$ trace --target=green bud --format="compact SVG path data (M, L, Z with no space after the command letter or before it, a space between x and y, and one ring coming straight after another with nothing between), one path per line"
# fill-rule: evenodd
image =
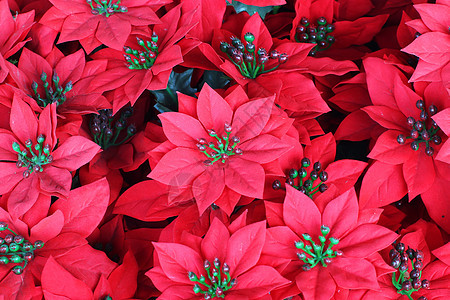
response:
M0 264L1 264L5 265L9 263L9 259L5 256L1 256L3 257L0 257Z
M319 236L319 239L321 243L325 243L326 242L326 238L323 236Z
M195 284L193 290L195 294L196 292L196 294L201 292L202 291L199 285L197 284Z
M311 236L309 234L305 233L302 235L302 236L304 240L311 241Z
M43 71L41 75L41 79L44 83L47 79L47 74L44 72Z
M23 260L21 256L17 255L13 255L11 258L11 262L16 263L21 263Z
M13 142L12 145L13 150L19 153L21 153L20 145L16 142Z
M296 240L295 245L297 249L302 249L304 247L304 243L301 241L297 241Z
M252 33L248 32L244 35L244 38L248 43L252 43L255 39L254 35Z
M339 243L339 240L333 237L331 237L330 239L329 237L330 243L335 245Z
M14 243L10 243L9 248L10 251L13 252L17 252L20 248L20 246L18 244Z
M321 231L324 236L325 236L330 232L330 228L324 225L321 226Z

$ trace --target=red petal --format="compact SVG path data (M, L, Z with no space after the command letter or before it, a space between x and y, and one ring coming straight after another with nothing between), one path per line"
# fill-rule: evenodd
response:
M274 96L265 98L250 101L240 106L235 112L232 123L234 136L235 135L240 138L241 142L246 141L260 134L263 129L267 123L271 115L274 98Z
M157 180L165 184L175 186L182 186L191 184L195 178L205 171L206 167L202 162L207 158L204 154L197 150L189 149L180 147L172 150L162 157L162 158L150 174L150 178Z
M410 146L410 143L404 144L403 145L398 143L397 140L398 135L401 134L405 135L405 131L388 130L379 136L375 145L371 152L368 155L368 157L378 160L384 163L395 165L400 164L406 161L414 155L414 153Z
M57 168L52 166L47 166L43 172L38 174L39 179L40 181L39 185L41 190L46 193L60 197L67 198L72 182L72 175L68 170L64 169Z
M51 239L59 235L64 225L64 216L61 211L57 210L51 215L43 219L37 224L31 228L30 235L30 240L34 241L39 240L46 242Z
M287 226L275 226L267 229L267 236L265 244L263 250L263 254L272 256L280 258L284 258L292 260L298 260L296 254L297 250L295 247L295 242L301 239Z
M423 34L417 38L410 44L406 47L401 50L403 51L415 55L426 62L435 64L439 64L442 62L446 62L449 60L450 46L448 42L448 34L440 32L430 32Z
M198 139L203 138L209 138L205 130L199 121L195 119L190 116L184 114L173 112L165 112L167 113L160 114L159 117L162 123L163 129L165 134L169 140L171 142L176 145L190 148L194 148L196 144Z
M408 187L408 196L410 201L417 196L417 195L427 191L432 185L435 180L436 176L433 159L432 157L426 155L424 149L422 148L415 153L403 164L403 175L405 179L406 183Z
M368 114L373 120L382 126L388 129L394 129L404 131L406 130L406 119L405 115L396 109L381 105L376 105L372 106L368 106L361 109Z
M123 263L118 267L114 270L108 278L111 287L114 287L114 292L112 296L116 299L124 299L133 298L137 288L138 266L135 257L130 249L125 255L123 259Z
M52 166L57 167L71 171L75 171L76 170L90 161L100 150L100 146L84 137L80 136L73 136L68 138L65 142L52 153L54 160L51 164Z
M367 163L355 160L345 159L330 163L326 169L330 179L326 182L328 185L333 184L338 187L339 191L343 192L354 186L359 177L365 169L367 165Z
M17 136L19 141L23 143L28 139L31 139L34 144L36 141L36 137L38 126L38 121L36 116L28 104L25 103L20 97L15 94L12 103L10 119L10 126L13 133Z
M193 272L199 277L202 272L203 261L199 254L189 247L180 244L159 242L153 244L159 259L160 265L167 277L176 282L192 285L192 281L189 280L188 273Z
M407 193L407 188L403 177L402 166L400 165L391 165L380 162L375 162L367 171L363 179L360 194L360 207L362 208L381 207L399 200Z
M225 188L224 171L221 166L210 166L201 174L193 181L192 188L193 194L196 200L200 215L214 202L219 198ZM216 162L216 164L220 164L220 162Z
M295 278L297 286L304 296L305 300L327 300L331 299L335 292L336 286L329 272L328 268L324 268L320 266L317 266L309 271L305 272L301 272Z
M328 267L329 271L339 287L350 289L379 289L379 283L378 285L375 269L373 265L365 259L355 258L349 258L342 257L333 259L332 263Z
M448 23L448 17L450 14L450 7L442 2L440 5L439 3L433 4L428 4L426 3L414 5L414 7L419 13L423 22L424 22L427 27L431 29L431 31L439 31L444 33L448 33L448 26L445 25Z
M291 148L292 146L269 134L263 134L243 143L239 146L243 152L242 158L248 160L260 163L262 164L271 162L279 158Z
M249 299L254 298L262 297L268 294L272 290L278 287L288 284L290 281L282 277L274 268L267 266L263 265L259 265L254 267L244 274L238 277L239 284L234 288L227 293L227 297L236 294L241 297L246 295Z
M227 102L215 91L207 84L205 84L202 89L198 97L197 104L197 111L198 117L200 121L206 129L214 129L219 136L224 132L224 123L232 124L231 123L233 112Z
M61 232L70 232L77 233L84 237L88 237L96 228L102 220L109 202L109 186L107 180L104 178L70 191L68 199L56 201L52 206L51 211L61 210L64 215L64 227Z
M52 299L65 299L63 298L72 299L93 299L93 293L84 282L76 278L54 260L54 258L50 256L47 261L42 271L41 280L45 298Z
M306 147L305 146L304 156L310 159L312 164L320 160L322 166L326 166L335 160L336 146L336 142L333 135L329 133L311 141L311 145Z
M244 227L236 231L230 238L228 242L226 259L225 260L230 268L230 274L232 278L236 277L247 271L252 267L255 266L260 257L263 246L265 241L266 225L265 221L261 221Z
M337 247L344 252L346 257L352 257L365 258L377 251L384 249L397 239L398 235L388 229L378 225L372 224L365 224L356 228L343 238L340 241Z
M18 218L22 216L34 205L37 200L39 196L38 178L36 174L31 174L30 177L19 182L13 190L8 198L8 205L7 203L8 210L13 217Z
M203 257L211 262L217 257L222 262L227 262L225 261L227 250L227 246L230 234L226 226L216 217L212 222L207 232L202 240L201 245L201 249Z
M262 198L264 190L264 180L265 176L263 167L259 164L254 162L248 161L238 157L232 157L229 161L225 169L225 184L231 189L241 194L249 197Z
M317 207L311 199L303 193L288 185L286 185L286 196L283 211L284 220L287 226L299 236L305 233L307 233L314 237L319 234L321 225L321 215Z
M329 236L331 236L339 239L346 233L350 230L356 226L358 218L358 212L359 210L357 197L354 189L352 188L339 196L335 199L328 203L324 210L322 217L322 224L329 227L330 231Z

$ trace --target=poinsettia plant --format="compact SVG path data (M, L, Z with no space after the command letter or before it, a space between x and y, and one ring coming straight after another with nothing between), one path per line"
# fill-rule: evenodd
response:
M0 0L0 299L66 299L95 300L138 299L371 300L447 300L450 296L450 203L447 188L450 183L450 62L449 0L153 0Z

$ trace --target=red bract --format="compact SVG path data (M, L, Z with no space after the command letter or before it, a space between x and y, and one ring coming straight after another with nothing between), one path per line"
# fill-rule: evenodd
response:
M96 75L104 71L106 67L106 61L94 61L86 62L83 49L67 56L55 47L49 55L45 58L25 48L22 53L17 67L12 64L8 64L11 79L11 86L5 85L1 87L2 94L7 94L12 85L14 92L20 92L29 97L23 97L36 112L40 112L46 106L52 103L56 103L58 114L64 119L69 118L75 125L77 121L81 121L80 115L90 113L97 113L98 110L111 107L110 105L100 92L89 92L88 89ZM2 96L1 101L6 105L11 105L11 100Z
M339 4L332 0L297 0L295 3L295 17L292 23L292 28L290 32L290 37L291 41L307 43L313 43L315 47L312 54L322 57L326 56L339 60L355 60L360 58L370 50L363 45L371 41L376 34L378 34L388 17L388 15L380 15L373 17L366 17L367 13L372 7L371 1L358 1L358 3L349 3L346 0ZM321 69L313 66L318 65L320 60L310 59L307 60L311 65L312 69ZM332 70L336 66L327 66ZM338 66L345 67L342 63ZM316 29L310 32L310 28Z
M72 181L71 173L91 160L94 155L99 151L100 147L94 143L80 136L69 137L63 144L57 146L56 131L56 104L50 104L44 108L38 119L32 109L16 94L12 103L10 122L11 131L3 130L0 134L1 144L0 159L4 162L0 162L0 177L4 183L0 189L0 194L11 192L8 197L8 211L15 217L22 216L37 200L40 193L66 198L69 192Z
M450 297L450 291L448 288L448 283L450 279L450 267L438 260L431 262L431 254L422 230L404 234L402 238L390 248L388 262L397 270L379 277L380 291L375 291L371 290L364 293L361 299L365 300L374 299L421 299L418 297L423 296L427 299L446 299ZM393 286L395 281L397 286ZM411 296L406 297L407 293Z
M193 115L171 112L160 114L164 132L170 142L174 145L170 151L164 155L150 174L150 177L168 185L179 187L189 187L196 199L200 214L211 204L215 203L230 215L239 198L233 197L234 201L230 203L230 199L226 195L230 193L256 198L261 198L263 194L265 173L263 165L274 161L291 147L275 136L263 133L264 128L272 126L269 119L273 108L274 97L262 98L252 100L244 99L245 95L240 87L224 99L206 84L199 95L196 106L192 109Z
M34 13L33 11L21 14L12 15L7 0L2 0L0 3L0 26L2 29L0 35L0 81L2 83L8 73L4 60L9 58L23 47L30 39L25 39L32 26L34 23Z
M124 48L125 52L112 49L104 49L95 53L92 57L101 61L106 58L108 62L107 70L97 77L89 89L101 92L110 91L105 94L112 104L114 114L129 102L134 105L140 95L146 90L158 90L165 89L174 66L183 62L182 54L179 46L175 45L195 24L193 20L193 11L182 11L182 5L177 5L161 18L162 24L155 25L152 29L143 27L133 32L127 40Z
M367 165L367 163L355 160L344 159L344 160L335 161L336 147L334 136L330 133L323 136L316 138L311 141L311 145L306 146L304 151L299 147L294 147L279 159L281 167L285 175L284 177L272 176L266 181L266 189L264 199L268 199L274 197L280 197L285 194L283 193L285 183L294 187L303 192L312 199L314 199L333 185L333 193L335 188L337 188L338 193L342 193L354 186L355 183ZM277 192L272 190L278 190Z
M427 3L414 5L414 8L419 12L421 19L410 20L406 24L418 32L418 37L409 45L401 50L419 57L419 62L413 75L409 80L413 82L419 81L440 82L446 86L448 93L449 91L448 78L450 69L449 65L450 61L450 40L448 18L450 14L450 3L447 1L442 1L442 3L429 4Z
M154 12L169 1L154 1L146 0L134 1L130 0L114 1L86 0L76 0L69 2L62 0L50 0L54 6L47 11L39 22L60 32L58 43L70 41L79 40L86 52L89 53L102 44L117 50L121 50L129 36L133 27L160 23L159 19Z
M160 263L147 273L155 285L163 294L157 299L205 299L208 295L212 298L219 297L229 299L259 299L274 289L290 282L284 278L272 267L258 262L265 240L265 222L261 222L242 227L234 232L230 230L216 217L212 223L206 235L202 238L191 235L186 235L184 241L177 243L154 243L156 253Z
M371 76L371 69L367 68L367 78L373 105L362 108L372 119L388 130L381 134L372 150L368 156L376 161L369 169L364 178L361 190L361 206L366 207L379 207L397 201L407 193L410 201L420 193L431 217L446 230L450 230L447 219L449 214L444 188L448 183L443 174L447 173L450 166L446 149L441 145L446 143L448 137L433 119L435 114L450 107L450 101L447 93L442 86L437 83L430 84L417 94L404 82L406 78L398 72L391 76L395 83L381 84L379 77ZM364 62L367 67L372 59L368 59ZM393 89L388 89L388 85L392 85Z
M277 225L267 230L267 238L263 253L266 257L264 261L273 260L273 265L277 267L281 274L289 279L295 280L297 289L293 285L288 289L279 291L279 297L287 297L302 292L305 299L331 300L337 286L341 289L377 289L378 285L375 265L369 258L378 251L385 248L396 239L397 235L393 232L381 226L374 224L378 218L372 211L359 211L358 201L354 189L350 189L334 199L326 199L321 197L317 204L304 194L286 185L286 197L283 206L266 204L273 209L267 210L267 218L271 223Z
M2 278L0 285L0 294L11 295L21 295L25 298L37 291L32 292L34 285L42 285L42 290L38 290L38 294L43 293L47 299L57 295L75 299L91 299L92 292L101 276L108 276L116 265L107 258L105 254L90 247L85 239L98 226L106 211L109 195L108 183L103 179L92 184L70 191L67 199L59 199L51 206L49 214L33 226L12 217L4 210L0 208L0 219L7 224L10 228L30 242L42 241L40 247L33 251L34 255L23 270L23 276L16 275L9 271L16 264L10 263L1 266Z

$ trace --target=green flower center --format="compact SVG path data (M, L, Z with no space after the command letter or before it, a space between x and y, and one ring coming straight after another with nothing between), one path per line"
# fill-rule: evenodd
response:
M159 54L157 42L159 37L154 32L151 38L151 41L144 41L138 37L136 38L138 43L142 48L141 50L132 49L129 47L125 46L124 49L125 52L124 57L127 62L128 69L149 69L153 66L158 55Z
M29 139L24 143L29 150L23 149L22 151L19 143L15 142L12 143L12 147L14 151L18 153L18 160L16 164L18 168L26 167L27 169L24 171L23 176L24 178L28 178L32 172L43 172L43 166L48 164L52 162L53 158L50 152L50 147L47 143L44 147L45 136L39 135L37 139L37 143L33 146L31 139Z
M127 120L132 114L132 108L127 108L122 111L119 119L115 120L111 109L100 110L98 115L94 115L91 119L90 126L90 130L94 140L103 150L105 150L112 146L117 146L122 144L128 140L131 137L136 134L136 128L134 124L128 125L127 127ZM123 134L124 129L126 129L126 134Z
M55 71L52 77L53 88L47 80L47 73L43 72L40 78L42 82L42 85L45 91L45 95L44 99L39 93L38 90L39 84L33 80L32 85L32 89L35 96L32 96L40 107L45 107L49 104L53 103L57 103L58 106L66 101L66 93L70 91L73 87L71 80L63 87L60 83L60 79Z
M309 55L313 56L319 51L323 51L331 47L335 40L334 36L330 34L335 30L335 26L332 23L328 24L326 19L323 17L317 18L317 25L312 24L308 18L304 17L300 19L300 25L297 26L296 31L295 38L296 42L303 43L312 43L317 45L310 51Z
M303 158L301 162L302 167L298 170L292 168L289 172L289 176L286 180L286 184L288 184L300 191L312 199L315 194L319 192L323 193L329 188L324 182L328 180L328 173L323 170L320 162L315 162L313 165L313 170L309 174L309 178L308 178L308 173L305 168L308 168L311 164L309 158ZM279 180L275 180L272 185L273 189L277 190L281 188L281 183Z
M275 50L271 51L269 55L265 48L260 48L256 51L255 46L253 42L255 38L252 33L248 32L244 37L246 45L236 37L231 37L231 45L223 41L220 44L221 51L227 55L230 60L240 71L243 76L253 79L262 74L270 72L278 68L279 66L287 61L288 57L287 53L281 53ZM277 60L278 64L270 69L266 70L265 67L269 59Z
M419 117L417 121L411 116L407 118L407 123L411 129L409 136L405 137L402 133L397 136L397 141L400 145L406 143L406 139L413 139L413 141L410 145L411 149L415 151L419 150L420 144L425 143L425 153L429 156L434 156L434 150L430 143L432 142L436 145L441 144L442 140L440 136L437 134L440 129L436 122L429 117L437 113L437 107L431 104L428 108L428 113L425 109L425 104L423 100L418 100L416 103L416 107L421 110Z
M204 138L198 139L199 143L196 144L197 148L203 153L204 153L207 158L204 162L205 165L210 166L214 164L215 162L220 160L223 164L230 156L237 155L242 155L242 150L236 146L240 143L240 139L238 137L234 136L230 138L232 128L227 122L224 126L226 134L221 137L219 137L215 131L211 129L208 132L210 136L216 138L216 143L210 142L209 144ZM213 151L208 152L207 150L208 148Z
M325 237L329 234L330 230L327 226L322 225L321 229L322 235L318 237L321 244L316 244L312 239L310 235L306 233L302 235L303 241L302 240L295 242L295 247L303 252L297 252L297 257L305 263L302 267L305 272L313 268L320 263L321 263L323 267L327 267L331 262L334 257L343 255L342 251L338 250L336 251L332 249L332 248L339 243L339 240L333 237L327 238ZM329 242L327 247L326 245L327 241ZM307 245L306 242L309 242L310 245Z
M86 0L86 2L90 5L91 9L91 13L95 15L103 15L106 17L108 17L118 12L123 13L127 12L128 10L126 6L120 5L121 0L117 0L114 4L112 0Z
M18 275L22 274L24 269L27 265L34 257L34 251L43 247L45 243L41 241L37 241L33 244L32 244L22 236L16 233L8 227L7 223L3 222L0 222L0 231L7 230L12 233L0 238L0 265L6 265L11 263L15 265L12 270L14 274Z
M430 282L426 279L421 280L423 264L423 255L422 251L411 249L409 246L406 251L403 243L395 243L389 254L391 260L390 265L398 270L400 274L397 279L397 271L392 273L392 283L397 290L397 293L401 295L405 295L412 300L411 294L423 288L428 289L430 286ZM422 300L425 298L418 298Z
M201 274L199 278L194 272L189 272L188 276L191 281L196 283L193 289L196 294L203 294L204 299L225 298L225 292L230 289L237 284L237 279L231 279L229 266L225 263L221 266L219 259L215 258L213 263L214 267L212 269L209 260L205 260L204 264L204 268L207 274L207 278L202 275Z

